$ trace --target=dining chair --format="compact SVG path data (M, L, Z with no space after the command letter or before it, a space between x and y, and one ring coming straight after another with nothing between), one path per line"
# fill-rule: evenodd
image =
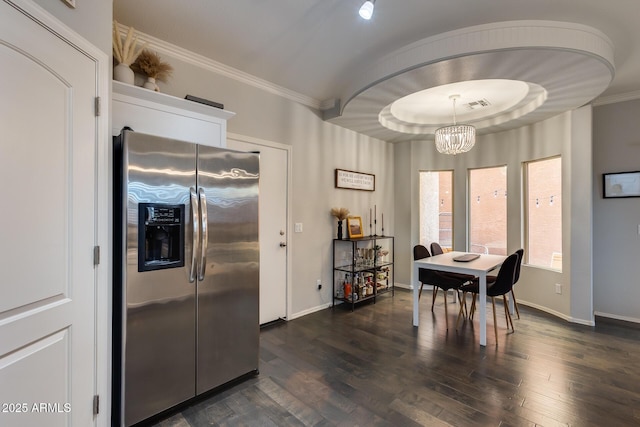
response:
M431 252L434 256L436 255L443 254L444 252L440 244L436 242L432 242L430 246L431 250Z
M517 252L508 256L501 266L497 276L490 276L496 278L491 283L487 276L487 296L491 297L493 311L494 329L497 346L498 338L496 312L495 305L495 298L499 296L503 296L503 302L507 327L508 331L510 325L512 332L515 332L512 319L508 307L506 296L512 289L514 282L516 269L519 262L519 255ZM475 309L475 305L476 297L479 293L479 279L475 279L472 283L461 286L459 290L465 294L471 292L474 296L470 316L471 320ZM456 323L456 329L463 311L461 306Z
M515 253L519 254L518 262L516 267L513 285L516 286L514 285L518 282L520 275L521 265L522 265L524 253L524 249L520 248L522 249L518 249ZM518 319L520 319L520 316L518 307L516 299L513 288L513 286L511 290L511 295L513 299L515 309L517 316Z
M414 261L420 259L430 257L430 254L427 248L423 245L414 245L413 251L413 255ZM422 271L425 269L419 269L419 279L420 283L419 298L420 299L423 287L425 283L422 279ZM435 302L435 297L437 289L434 285L433 289L433 293L432 312L433 310L433 302Z
M434 306L438 288L443 290L446 327L448 331L448 307L446 294L448 290L455 289L459 300L460 296L457 290L469 280L465 277L457 277L466 275L458 275L455 273L450 273L434 270L419 268L419 277L420 285L419 298L420 298L423 286L426 284L432 285L433 291L432 305L431 310L433 311ZM431 256L427 248L423 245L417 245L413 247L414 260L426 258Z
M519 279L522 262L523 261L524 249L519 249L514 252L519 255L515 273L513 286L517 283ZM512 286L511 292L511 296L512 296L516 313L518 319L520 319L519 309L517 303L514 291ZM474 299L471 306L470 311L470 316L472 320L475 310L475 298L477 294L474 294ZM486 279L488 285L496 281L496 276L492 275L488 275ZM463 299L466 304L466 294L463 290Z
M448 272L444 274L446 274L454 277L465 282L471 281L475 279L475 275L470 275L459 273L448 273ZM437 255L444 254L444 251L441 246L438 242L434 242L430 243L431 253L433 256ZM460 295L457 291L459 303L463 306L466 313L466 301L463 301L460 297ZM434 299L435 301L435 294Z

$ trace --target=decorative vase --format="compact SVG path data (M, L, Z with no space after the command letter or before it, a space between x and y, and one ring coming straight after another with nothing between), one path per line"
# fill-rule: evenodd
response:
M337 239L341 240L343 239L343 235L342 220L338 220L338 224Z
M146 82L144 83L143 87L154 91L159 92L159 87L156 83L156 79L152 77L148 77Z
M134 84L135 79L135 75L132 69L126 64L120 63L114 67L113 74L113 78L118 81L132 85Z

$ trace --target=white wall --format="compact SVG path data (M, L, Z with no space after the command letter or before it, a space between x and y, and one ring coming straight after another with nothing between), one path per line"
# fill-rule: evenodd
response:
M637 228L640 223L640 198L610 199L602 199L602 173L633 171L640 171L640 100L633 100L594 108L593 155L593 193L594 207L593 211L594 265L594 306L595 314L640 323L640 235Z
M479 136L475 147L468 153L456 156L448 156L437 153L433 141L418 141L395 145L396 181L396 206L410 206L410 214L396 213L396 252L399 263L396 281L409 285L411 280L412 247L419 242L418 174L419 170L433 170L454 169L454 250L466 250L466 233L467 169L501 165L507 165L508 217L508 230L507 248L510 253L523 246L521 198L522 192L522 162L561 154L563 161L563 196L563 224L563 253L572 255L564 258L563 273L524 265L517 291L518 301L541 309L575 322L591 324L593 320L591 305L591 263L590 259L591 209L590 185L591 142L590 138L591 120L591 107L584 107L530 126L494 134ZM564 292L560 295L555 293L555 283L564 284ZM572 298L574 292L578 297Z
M238 116L229 122L229 131L292 145L294 149L294 208L293 221L306 223L305 232L294 237L294 314L330 301L326 285L321 293L314 290L315 279L320 278L327 284L330 280L328 247L315 248L313 244L333 237L335 226L326 211L333 206L345 205L355 212L364 213L370 204L375 203L389 215L387 234L396 234L396 261L405 268L396 268L396 281L409 284L408 274L417 221L415 195L417 191L416 167L446 169L455 164L465 170L466 164L448 159L436 161L437 156L424 165L414 154L416 143L401 143L392 147L323 122L315 111L277 96L171 59L176 71L170 85L162 85L162 91L182 97L187 93L205 97L225 103L227 109L237 112ZM640 295L640 286L636 286L640 265L637 261L639 239L636 228L640 222L640 199L602 200L601 195L602 172L637 170L640 147L640 100L635 100L595 108L593 122L593 170L591 175L593 204L593 237L597 245L593 248L594 310L601 315L640 322L640 308L634 303ZM77 1L77 9L70 9L60 0L34 0L43 8L105 52L111 53L112 2L98 0ZM515 164L520 160L557 154L558 149L548 145L558 137L547 125L541 124L534 127L479 138L479 142L497 139L531 140L536 142L522 144L515 153L490 149L472 154L472 164L491 164L493 155L499 155ZM335 167L376 173L378 189L374 194L332 189L332 174ZM527 295L527 286L520 286L519 296L571 317L570 301L553 296L543 301ZM540 285L545 296L555 280L567 280L556 273L538 270L531 280L531 290ZM509 249L520 246L519 208L510 205ZM465 249L466 234L459 232L467 227L464 218L457 216L455 248ZM510 195L520 197L517 168L509 167ZM588 158L583 157L574 168L573 178L584 175ZM592 127L574 122L563 131L569 134ZM570 191L587 188L588 180L568 185ZM573 145L576 156L588 148L583 142ZM456 187L465 188L464 173L456 175ZM574 271L585 271L583 265L567 260ZM457 192L456 206L464 206L464 193ZM572 235L591 235L590 230L578 229ZM322 163L315 162L314 153L327 150L319 159ZM314 265L308 258L317 258L318 249L322 260ZM587 206L578 200L573 212ZM395 222L398 226L392 231L392 214L395 207ZM528 268L524 267L523 280L529 280ZM580 290L581 297L591 294L585 290ZM306 170L320 175L316 180ZM304 203L305 199L313 199L313 203ZM574 317L589 317L582 313ZM415 161L411 169L405 167ZM586 307L588 303L575 302ZM306 255L298 255L298 249Z
M111 54L112 48L112 1L104 0L77 0L75 9L68 7L62 0L33 0L37 4L94 45L107 54Z
M323 121L318 111L266 91L214 73L204 68L162 55L163 59L174 65L173 76L167 85L161 85L162 92L182 98L189 94L213 100L224 104L225 108L237 114L227 123L229 132L292 146L293 190L292 223L303 223L303 233L291 233L288 246L292 253L292 304L291 319L331 304L332 257L332 239L336 236L337 224L329 212L332 207L347 207L353 215L367 217L370 207L377 205L378 214L385 212L385 234L392 236L394 220L393 187L394 177L393 148L390 144L367 137ZM376 192L334 189L334 168L345 169L374 174L376 178ZM317 278L325 285L319 292L316 285Z

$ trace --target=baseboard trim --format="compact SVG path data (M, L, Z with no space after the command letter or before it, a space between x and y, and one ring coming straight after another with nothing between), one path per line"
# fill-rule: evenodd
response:
M622 316L614 314L596 311L595 313L594 311L595 316L617 320L623 321L627 322L640 324L640 319L626 316Z
M332 302L328 303L327 303L307 309L296 313L294 313L290 316L288 316L287 320L293 320L297 318L301 317L323 310L332 306Z
M518 304L527 306L547 313L571 323L581 324L588 326L595 326L595 320L580 319L569 316L565 314L537 304L531 303L526 301L518 300Z

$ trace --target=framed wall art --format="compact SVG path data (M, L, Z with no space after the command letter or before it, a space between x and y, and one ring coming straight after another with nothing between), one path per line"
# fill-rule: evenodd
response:
M603 174L603 198L615 198L640 197L640 171L631 172L609 173Z
M375 175L364 173L340 169L335 169L335 187L338 188L371 191L375 191Z
M359 238L364 237L363 229L362 224L361 217L347 217L347 226L348 234L349 238Z

